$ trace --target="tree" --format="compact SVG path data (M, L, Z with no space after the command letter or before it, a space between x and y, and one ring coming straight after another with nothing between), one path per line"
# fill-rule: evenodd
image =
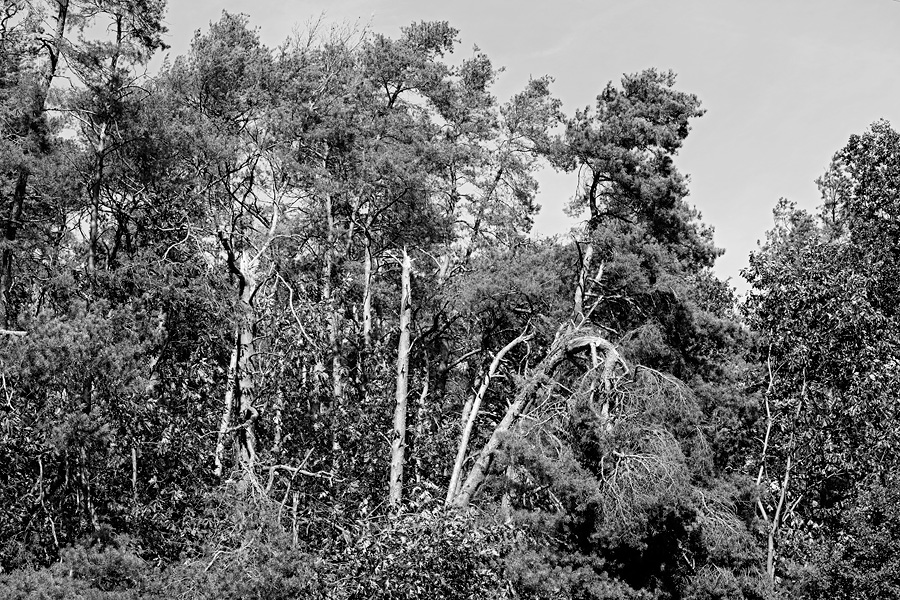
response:
M845 542L847 514L863 509L858 503L872 489L883 485L893 468L886 450L898 442L892 422L895 417L893 360L899 340L894 300L897 296L893 204L898 136L886 122L879 122L861 136L852 136L846 147L838 152L820 184L825 204L816 218L783 201L776 210L776 228L770 232L765 246L751 257L751 265L745 274L754 288L746 304L751 325L759 330L771 369L771 383L767 397L774 425L761 472L780 481L771 488L789 517L783 554L807 558L800 531L828 547ZM851 547L865 539L863 535L849 542Z
M481 50L451 62L459 33L446 22L414 23L394 37L316 23L275 49L264 47L246 17L227 14L195 37L190 51L138 86L134 71L159 43L161 2L84 2L73 25L110 20L109 42L64 45L80 77L59 108L83 125L72 147L76 194L31 176L28 208L53 225L30 224L13 293L18 328L2 330L0 362L0 499L17 508L0 516L0 561L4 568L63 560L51 578L21 573L0 580L0 588L54 594L265 596L385 597L448 594L461 597L627 597L752 596L760 571L746 516L753 486L738 474L750 436L712 430L720 422L741 430L754 415L738 392L746 371L746 337L734 319L732 291L708 271L718 253L697 213L686 203L687 185L673 161L701 107L696 97L676 90L673 74L646 71L605 87L595 106L566 119L546 77L531 80L505 103L493 96L498 71ZM575 242L529 238L537 191L535 172L544 163L580 173L573 209L591 215ZM48 127L41 168L65 181L53 150L66 144ZM21 267L26 259L40 266L26 279ZM11 169L2 189L12 191L18 171Z
M70 2L66 0L45 7L39 4L9 1L4 3L4 12L2 45L5 57L3 70L4 104L4 131L9 132L4 137L4 162L11 161L3 169L12 176L4 177L3 204L4 223L3 232L3 247L0 253L0 318L4 326L10 325L15 312L12 300L14 250L24 217L31 170L36 167L47 146L47 126L45 110L50 87L56 74L65 41ZM49 39L41 39L41 24L45 9L54 9L52 35ZM17 16L24 11L24 15L17 24Z

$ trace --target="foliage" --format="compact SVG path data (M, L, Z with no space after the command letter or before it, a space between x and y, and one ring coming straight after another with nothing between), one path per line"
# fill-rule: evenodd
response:
M503 573L502 557L509 545L510 531L501 524L486 522L477 516L460 513L443 514L440 510L426 509L416 514L399 517L383 524L362 522L351 535L351 539L339 557L337 597L352 599L361 598L508 598L510 592Z
M788 495L789 526L783 537L785 567L808 563L813 571L798 570L791 576L808 584L804 592L814 597L826 589L841 588L850 597L889 594L893 580L890 554L878 541L894 520L878 496L896 466L890 449L897 445L895 358L899 341L896 313L896 238L892 221L898 135L882 120L862 135L853 135L819 182L825 204L815 218L783 200L776 210L776 226L759 252L753 255L746 276L754 287L746 305L750 324L761 333L760 345L768 365L770 385L767 394L775 426L767 460L789 475L772 476L782 481L772 485L773 495Z
M641 368L630 382L620 385L612 426L589 400L582 400L553 434L554 445L547 446L540 433L511 447L510 465L522 474L513 484L513 495L524 508L516 517L522 519L533 538L512 556L512 573L523 588L540 597L639 597L678 598L701 592L723 577L734 585L735 597L753 597L760 580L752 571L759 558L740 507L750 502L738 485L721 483L714 488L702 488L694 471L705 469L708 449L698 429L700 414L690 392L681 383Z
M767 594L753 504L772 495L753 486L755 436L765 397L786 415L805 368L821 377L803 389L825 403L834 389L860 396L855 418L873 426L891 390L887 312L871 299L890 283L835 269L851 257L870 275L889 262L888 252L871 259L840 248L857 230L857 190L827 230L798 214L756 263L755 284L771 290L750 299L751 322L764 331L785 367L776 398L747 383L755 372L752 338L737 316L733 291L709 270L720 252L693 206L675 159L701 109L698 97L676 89L674 73L646 70L605 86L593 106L566 117L547 76L530 80L505 102L493 95L499 71L482 51L451 61L459 33L446 22L413 23L396 37L318 24L271 50L243 16L227 14L194 37L190 51L147 79L139 72L162 42L164 2L72 2L55 7L58 38L39 38L40 2L6 2L24 15L1 41L14 59L0 66L0 199L3 203L0 470L0 560L3 597L170 598L761 598ZM804 454L803 485L837 495L814 516L839 523L850 489L832 482L848 463L863 474L892 440L850 460L843 451L855 438L820 410L815 419L778 431L770 460L783 465L786 448L827 449L824 484ZM578 191L569 209L589 215L576 240L531 240L539 168L578 172ZM411 256L412 339L408 360L398 351L402 257ZM845 194L867 168L849 149L826 184ZM406 457L401 502L385 505L389 446ZM854 353L882 365L843 376L837 364ZM879 143L860 138L861 153L888 156ZM396 407L406 406L406 431L391 429ZM60 74L74 81L69 92L49 94ZM825 423L835 434L825 444L811 432ZM823 582L833 571L825 559L813 566ZM464 471L459 490L449 488L453 471ZM106 37L83 39L107 21Z

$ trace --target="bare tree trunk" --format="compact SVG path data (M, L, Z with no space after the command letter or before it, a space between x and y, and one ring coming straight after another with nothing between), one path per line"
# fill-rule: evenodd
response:
M418 398L416 410L415 433L415 472L417 482L421 482L424 469L422 458L422 447L425 436L425 426L427 399L429 394L430 378L430 369L427 359L422 376L422 388Z
M327 233L323 277L322 298L329 311L328 342L331 366L332 400L331 404L332 422L331 432L332 458L332 471L338 473L340 469L341 447L335 421L341 414L343 409L343 388L340 333L340 317L337 299L333 290L335 271L335 253L336 235L333 208L333 199L331 194L325 194L325 203Z
M601 426L605 427L606 431L610 431L612 428L611 415L611 392L613 388L613 378L616 366L620 364L627 370L620 356L613 346L604 340L601 342L592 342L590 345L593 368L599 367L598 346L603 346L605 353L601 375L601 382L603 386L604 395L600 413ZM592 403L593 397L596 392L596 382L592 386Z
M132 473L131 481L132 485L132 491L133 501L137 504L137 489L138 467L138 457L137 448L132 444L131 451Z
M97 517L90 487L90 483L87 464L87 453L85 448L82 444L79 448L78 471L81 493L80 495L84 505L85 514L90 523L93 530L99 529L99 522Z
M298 510L299 492L293 492L292 497L292 547L297 548L299 541L299 533Z
M234 337L235 341L231 355L227 375L226 390L223 409L218 432L216 446L214 454L214 462L215 466L214 473L217 477L223 475L223 461L226 437L230 428L231 418L234 406L234 402L235 382L237 378L237 373L240 343L239 342L239 329L236 328Z
M602 347L608 352L607 359L625 365L613 345L599 335L580 332L577 328L572 332L559 335L551 347L547 355L535 369L510 404L503 418L495 428L490 438L482 448L476 461L459 491L452 500L451 505L460 508L466 507L475 493L479 490L485 479L503 439L522 413L527 409L532 397L538 388L544 384L555 368L563 359L566 354L589 347L592 343Z
M254 354L254 337L251 324L252 306L242 303L241 310L247 314L241 316L236 332L236 342L230 363L235 367L229 374L229 387L226 393L225 409L229 414L237 417L238 423L232 427L225 427L226 433L230 428L234 434L236 459L246 478L253 472L256 456L256 447L255 424L259 414L253 404L254 392L254 383L250 366L250 361ZM221 460L218 454L217 474L221 474ZM222 424L226 424L227 420L223 414ZM223 431L220 425L220 436Z
M788 455L784 475L777 505L769 527L767 538L767 573L771 584L774 586L776 581L775 576L775 538L780 527L783 515L792 466L792 456Z
M512 516L512 498L511 489L518 479L515 467L511 464L507 466L505 475L506 477L506 489L501 499L500 514L505 524L510 525L513 519Z
M574 297L573 321L577 327L585 320L584 305L584 300L586 295L586 291L588 272L593 253L593 246L589 243L581 258L581 267Z
M333 202L332 197L329 193L326 197L327 245L325 263L323 269L323 299L329 306L330 311L329 328L329 346L332 357L332 386L335 402L339 403L343 394L343 390L340 356L340 341L339 331L340 327L338 309L333 287L335 270L335 253L336 235L333 211Z
M254 298L260 287L256 277L256 269L260 258L274 238L277 216L277 207L273 213L271 229L261 249L255 257L250 257L245 249L241 251L239 257L235 255L234 249L225 235L220 232L219 237L226 254L229 271L238 278L238 302L236 318L235 342L230 359L225 399L215 453L215 475L222 475L225 437L229 431L233 431L236 444L236 459L244 473L244 482L250 477L255 466L256 456L256 445L255 426L259 414L254 405L255 388L251 366L251 361L255 354L255 315ZM235 413L240 423L236 426L230 425Z
M371 338L372 324L372 284L374 265L374 260L372 254L371 241L366 235L364 266L364 282L362 313L363 341L363 350L366 355L371 351L372 340Z
M406 441L406 422L409 369L411 307L411 260L405 246L403 252L401 278L401 296L398 351L395 404L391 450L391 462L389 486L389 506L395 510L399 509L402 499L402 488Z
M491 436L482 448L477 459L460 489L451 500L450 505L461 508L467 507L471 499L483 483L497 451L500 447L503 438L517 419L523 412L534 393L556 366L564 357L565 346L558 344L553 347L548 355L537 367L509 406L503 418L495 428Z
M524 335L519 336L505 346L495 355L489 368L469 408L469 402L464 409L464 425L445 500L445 505L451 505L457 492L461 473L468 447L469 439L480 409L481 404L491 381L505 355L519 344L530 339L532 335Z
M795 448L793 429L798 421L806 394L806 375L804 371L800 398L791 425L792 430L789 437L784 472L781 477L779 497L772 513L767 511L761 498L757 500L757 507L763 520L767 527L767 538L766 571L770 584L774 590L776 583L775 567L776 557L776 539L786 515L793 510L796 504L788 506L788 491L790 484ZM758 487L763 485L772 431L775 425L775 418L772 412L769 397L775 389L774 378L770 357L767 361L769 384L765 398L766 420L766 430L761 451L761 459L756 483Z
M103 183L106 139L106 122L99 127L97 144L94 150L96 158L96 168L89 192L90 198L89 233L87 263L87 274L94 274L96 267L96 260L99 237L100 205L100 195Z
M277 457L280 453L283 440L283 414L285 401L284 400L284 392L279 382L273 407L273 433L272 454ZM284 368L280 369L280 381L284 381Z
M254 405L255 387L250 363L255 353L255 337L253 329L255 318L253 303L253 295L257 288L252 265L247 264L246 254L242 258L242 266L245 273L245 285L242 291L240 307L240 319L237 393L240 423L237 433L238 445L238 459L246 478L254 471L256 457L256 441L255 428L258 412Z
M371 363L372 345L373 310L373 281L377 266L372 251L372 240L366 230L364 237L364 262L362 312L362 348L357 354L356 366L357 378L356 385L363 395L364 405L369 403L369 371Z

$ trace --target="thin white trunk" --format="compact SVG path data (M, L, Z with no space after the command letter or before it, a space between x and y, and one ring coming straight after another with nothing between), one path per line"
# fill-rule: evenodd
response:
M137 487L138 467L138 463L137 448L133 445L131 449L132 473L132 479L131 477L133 501L137 502Z
M292 547L297 548L299 541L299 525L298 516L299 492L293 492L292 497Z
M234 391L235 387L234 383L236 379L240 344L239 339L239 332L236 327L235 334L235 342L232 351L227 372L226 389L223 408L217 437L217 441L214 454L214 462L215 466L214 473L219 478L223 473L223 462L226 436L230 428L231 417L234 404Z
M767 541L766 572L773 590L776 584L775 566L777 553L776 540L779 531L786 516L796 506L796 502L789 506L787 502L795 449L794 431L791 431L787 445L787 453L784 471L781 481L779 496L773 512L769 513L766 509L761 499L757 499L757 506L763 519L767 526ZM767 362L769 377L769 384L765 398L766 420L766 431L762 446L760 466L757 478L757 486L762 485L766 468L766 464L772 432L775 420L768 397L774 392L774 375L771 364L771 357ZM806 395L806 377L804 372L800 397L795 412L792 426L796 428Z
M252 306L247 302L241 307L245 310L240 333L240 354L238 362L238 388L240 425L237 431L238 451L238 459L246 477L254 471L256 458L256 443L255 426L258 416L258 412L254 405L254 399L255 387L250 362L255 353L255 340L252 328L253 319Z
M100 204L100 194L103 182L106 144L106 123L102 123L99 129L97 142L94 152L97 162L93 180L90 187L89 237L87 263L87 274L95 273L99 238Z
M284 393L280 385L276 392L273 410L273 435L272 454L276 457L280 454L283 436L283 423ZM284 370L282 367L280 380L284 380Z
M420 482L424 471L422 459L422 445L425 438L425 426L427 402L429 391L430 370L427 361L425 367L422 377L423 382L421 391L418 398L416 414L415 445L416 454L415 458L416 470L416 481Z
M792 465L792 456L788 455L785 468L784 476L775 513L769 527L767 545L767 573L770 581L773 586L775 585L775 538L780 527L783 515L787 492L790 481L790 477Z
M531 338L532 334L526 335L522 334L516 338L497 352L481 384L472 401L470 407L468 401L464 411L464 425L446 496L445 505L449 506L457 493L460 477L468 448L469 441L474 424L478 416L481 404L491 381L505 355L519 344Z
M491 436L482 448L464 483L451 502L452 506L463 508L467 506L474 495L480 488L484 481L491 465L507 433L521 415L528 407L532 397L538 388L543 385L557 365L565 357L566 353L586 348L593 344L603 348L607 353L606 364L620 364L627 369L613 345L599 335L588 333L580 333L577 328L572 333L559 335L551 347L547 355L535 369L510 404L503 418L495 428Z
M214 457L215 467L214 474L222 476L225 440L228 433L233 432L237 463L244 472L242 481L246 482L253 472L256 460L256 442L255 427L259 414L254 405L255 387L251 364L255 354L255 315L254 298L260 287L255 274L259 259L274 237L278 211L273 213L271 231L258 254L253 258L244 249L236 256L232 244L220 233L220 239L227 255L229 269L238 279L238 301L235 332L235 341L230 358L223 411L220 423ZM240 421L235 427L230 424L235 417Z
M584 302L586 294L588 272L593 253L593 246L589 243L581 258L581 266L574 296L573 321L577 327L585 320L584 306Z
M331 401L332 425L331 435L332 455L332 470L336 473L340 471L340 460L342 451L336 423L343 409L343 389L340 330L341 325L338 302L334 289L335 259L337 237L332 194L325 194L325 211L327 232L324 264L322 273L323 279L322 298L329 311L328 342L331 370L332 397Z
M364 352L367 353L371 350L372 312L372 290L373 268L373 258L371 248L371 243L367 238L365 246L364 271L364 289L363 294L362 317Z
M506 467L506 488L501 499L500 515L507 526L513 522L512 514L513 509L511 489L518 479L515 467L511 464Z
M395 510L399 509L402 499L402 489L406 439L406 423L409 365L411 308L411 291L410 287L411 260L405 246L403 252L401 279L401 297L398 351L395 404L391 450L391 462L389 486L389 506Z

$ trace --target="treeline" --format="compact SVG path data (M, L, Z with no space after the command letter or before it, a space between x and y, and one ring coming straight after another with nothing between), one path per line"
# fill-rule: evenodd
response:
M532 80L506 101L492 95L498 71L480 50L452 61L458 31L442 22L412 24L396 38L319 23L274 49L263 46L245 17L225 14L154 77L143 75L151 55L162 48L164 0L4 0L0 26L0 226L0 598L868 598L900 595L893 541L900 533L895 469L900 225L900 136L882 121L849 141L820 180L824 204L817 216L780 202L775 227L745 273L753 288L743 301L710 271L720 252L695 209L673 160L702 109L698 98L675 88L675 74L648 69L605 87L588 107L566 115L547 77ZM536 241L530 234L538 188L534 174L547 167L570 173L577 192L567 209L586 220L570 237Z

